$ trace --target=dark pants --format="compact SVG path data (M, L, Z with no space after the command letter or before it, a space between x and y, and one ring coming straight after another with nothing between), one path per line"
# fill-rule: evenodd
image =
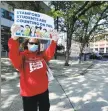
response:
M23 105L24 111L37 111L37 107L39 106L39 111L49 111L50 107L49 98L49 91L48 90L43 93L35 96L29 97L22 97L23 103Z

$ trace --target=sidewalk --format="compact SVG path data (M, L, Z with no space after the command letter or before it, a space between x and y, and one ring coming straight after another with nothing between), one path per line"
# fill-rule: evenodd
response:
M86 73L87 69L93 66L93 62L91 61L84 61L79 64L78 61L71 61L69 62L70 66L64 66L65 61L61 60L51 60L49 63L49 67L51 68L54 73L54 76L57 77L62 76L66 77L75 76L73 77L77 76L82 75L85 73Z
M68 97L65 93L64 90L59 82L59 79L61 79L72 76L76 76L80 75L80 73L84 71L88 67L93 63L91 62L86 62L79 65L77 61L73 61L69 63L72 64L68 67L64 66L64 62L61 60L51 60L49 64L51 64L48 66L50 66L54 74L55 80L50 83L49 86L49 93L51 106L50 111L75 111L74 108L73 104L70 101ZM2 109L5 109L2 111L22 111L22 101L20 96L19 95L19 88L15 87L16 86L20 87L19 86L19 82L17 78L19 77L19 76L18 72L14 69L10 62L8 58L2 58L1 61L2 71L1 69L2 85L2 91L1 89L2 95ZM14 98L12 99L7 102L7 98ZM3 107L6 106L8 107Z
M71 87L69 87L72 81L74 81L73 78L75 78L79 77L80 73L84 72L90 65L91 67L92 62L83 62L83 63L79 65L77 61L73 61L69 63L72 65L68 66L70 67L64 66L64 62L61 60L51 60L49 64L51 65L49 65L54 73L55 80L50 83L49 86L49 93L51 106L50 111L76 111L73 109L76 109L75 102L72 102L69 93L72 94L70 93L74 90L72 89L71 91ZM2 71L1 69L2 75L2 77L6 78L4 79L6 80L1 82L3 83L2 86L1 90L2 96L1 107L3 110L4 111L22 111L22 101L20 96L19 95L19 82L17 78L19 77L18 74L18 72L12 67L10 62L9 59L1 59ZM69 89L68 93L66 88L69 88L68 91Z
M68 62L70 63L70 66L64 66L64 61L62 60L51 60L49 63L50 68L51 68L54 73L54 75L55 77L64 76L64 77L67 76L65 77L70 76L77 76L82 74L86 72L86 69L93 65L93 62L91 61L85 61L80 64L79 65L78 61L72 61ZM1 58L1 79L2 83L7 81L15 79L19 77L18 71L14 69L14 67L12 66L10 61L9 58ZM58 71L61 71L61 73L58 73Z
M18 71L13 67L9 59L10 58L1 58L1 81L2 83L6 82L10 80L13 80L19 77Z
M50 83L49 86L49 92L51 106L50 111L108 111L108 62L104 61L99 61L94 64L90 61L84 62L79 65L77 61L71 61L70 64L72 64L68 67L64 66L64 62L61 60L51 60L49 64L54 73L55 80ZM19 80L17 75L16 79L12 78L15 72L18 75L16 70L12 67L8 59L2 59L2 75L4 75L8 81L7 82L3 82L2 80L1 93L2 94L1 101L1 107L3 111L23 111L22 108L22 101L20 96L19 95Z

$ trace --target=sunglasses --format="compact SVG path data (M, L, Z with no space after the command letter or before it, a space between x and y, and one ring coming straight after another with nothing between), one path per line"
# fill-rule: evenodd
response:
M31 45L34 45L32 44L38 45L38 43L31 42L27 42Z

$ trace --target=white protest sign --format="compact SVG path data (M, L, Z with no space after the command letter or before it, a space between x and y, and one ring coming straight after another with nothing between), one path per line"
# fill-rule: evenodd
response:
M51 17L47 15L40 13L28 10L16 9L14 11L14 23L18 25L20 25L20 29L15 33L15 36L24 37L30 37L30 38L32 37L40 39L51 39L51 33L54 29L54 19Z

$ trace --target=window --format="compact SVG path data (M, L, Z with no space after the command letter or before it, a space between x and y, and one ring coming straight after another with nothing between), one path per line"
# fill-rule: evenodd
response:
M10 28L5 26L1 26L1 41L2 51L7 51L8 53L8 41L10 37Z
M9 11L9 16L10 20L14 21L14 14L10 12Z
M108 53L108 48L106 48L106 53Z
M100 48L99 52L102 53L104 53L104 48Z
M92 49L91 47L90 52L93 52L93 48Z
M106 41L108 41L108 36L106 36Z
M95 44L95 46L98 46L98 44Z
M1 17L6 18L6 11L5 10L1 8Z
M14 14L13 13L1 8L1 17L2 17L9 20L14 21Z
M95 48L96 51L98 51L98 48Z

